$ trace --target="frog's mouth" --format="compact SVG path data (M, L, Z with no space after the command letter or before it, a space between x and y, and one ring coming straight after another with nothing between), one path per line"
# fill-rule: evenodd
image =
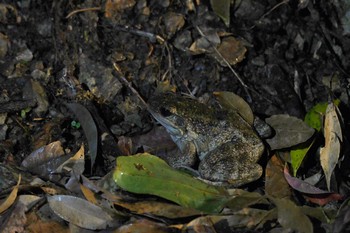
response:
M183 135L183 134L182 130L170 121L160 114L155 112L151 110L149 110L149 111L154 118L162 125L164 126L170 135L175 136L179 136Z

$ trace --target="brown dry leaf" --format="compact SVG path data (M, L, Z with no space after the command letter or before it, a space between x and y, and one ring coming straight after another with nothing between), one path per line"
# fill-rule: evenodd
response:
M289 187L288 183L284 177L284 165L280 159L275 155L273 155L269 161L266 168L265 173L266 171L265 190L266 194L267 194L273 197L280 198L287 198L291 197L291 191Z
M75 175L81 175L84 171L85 162L84 145L81 145L81 146L77 153L72 157L67 160L58 167L55 172L59 173L64 172L68 172L73 171Z
M266 197L256 192L250 192L240 189L228 189L229 195L233 197L227 204L227 207L231 209L232 210L240 210L249 206L256 204L269 204L269 203L266 199Z
M29 232L34 233L48 232L61 233L68 233L70 232L68 227L63 225L63 223L61 224L56 221L52 220L41 219L35 212L31 212L26 216L27 218L27 224L26 228Z
M330 190L330 183L331 177L337 163L338 163L341 146L341 142L343 141L341 127L340 122L338 116L337 107L333 103L329 103L327 107L324 124L324 129L325 145L320 151L320 157L321 165L325 175L328 190Z
M134 0L107 0L105 4L105 17L107 18L111 18L122 11L129 8L133 7L136 3L136 1Z
M165 127L160 126L158 127L154 127L152 130L145 134L139 135L134 136L136 137L131 138L133 147L133 152L136 152L136 149L142 147L145 152L153 153L157 153L161 151L170 151L178 148L171 138L165 128Z
M169 80L163 80L165 81L161 81L157 82L157 86L155 92L156 93L161 93L170 92L175 93L176 91L176 86L171 84Z
M1 203L0 208L0 214L7 210L8 208L12 206L15 201L17 197L18 188L21 181L21 175L19 175L17 184L13 189L5 201Z
M165 14L164 18L164 22L167 34L167 37L170 38L178 31L183 27L185 23L184 16L180 14L172 12L168 12L170 13Z
M226 67L227 65L223 58L231 65L234 65L240 62L245 58L245 54L247 50L244 45L243 42L231 36L230 37L226 37L222 39L222 41L220 45L218 45L217 49L221 56L214 52L212 55L221 65Z
M289 228L296 231L296 232L307 233L312 233L313 231L313 226L310 220L303 212L301 207L295 205L292 201L285 199L275 198L269 197L270 200L277 206L278 212L278 221L284 228L289 229Z
M128 233L132 232L137 233L150 233L148 232L157 233L165 233L172 232L171 229L163 224L154 222L146 219L140 219L132 222L128 224L126 224L118 228L118 229L112 232L117 233Z
M254 119L254 115L248 103L241 97L237 95L232 92L228 92L222 91L224 92L213 92L213 94L217 99L221 106L225 109L231 111L231 110L236 112L240 115L241 115L244 120L251 125L253 125Z
M52 141L52 134L55 133L55 129L56 131L58 127L59 129L59 123L54 121L52 122L48 122L43 126L41 131L40 131L35 135L34 136L33 148L36 149L38 149L46 145Z
M80 188L85 198L90 202L96 205L97 204L98 204L96 197L95 199L94 191L93 193L90 189L85 186L81 184L80 183Z
M269 216L271 211L249 208L244 208L239 211L233 213L233 214L225 216L223 215L210 215L202 217L199 217L193 220L184 227L183 231L188 230L186 231L193 232L227 232L227 230L234 232L243 226L247 228L253 229L257 227L262 221L266 221L270 219ZM224 225L225 227L224 229L220 228Z
M121 206L129 210L138 214L149 214L153 215L160 216L172 219L188 217L198 215L202 214L201 213L201 212L193 209L181 207L181 206L169 203L166 203L158 201L150 201L128 202L119 201L114 203L115 204L119 206Z
M56 141L38 149L33 152L25 158L22 162L21 166L34 173L40 175L44 177L48 177L54 171L65 161L70 157L65 155L60 141Z
M279 115L274 115L266 119L266 123L270 125L274 129L276 133L274 137L265 141L270 145L272 151L273 150L287 148L304 142L308 140L314 134L315 130L307 125L304 121L295 117L284 114L277 114Z

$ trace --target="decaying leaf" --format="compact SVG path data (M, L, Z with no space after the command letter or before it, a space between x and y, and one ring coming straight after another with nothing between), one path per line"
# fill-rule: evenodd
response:
M113 218L108 214L100 207L89 202L83 199L72 196L64 195L57 195L55 196L48 197L49 206L55 213L63 219L80 227L93 230L101 229L105 229L108 225L111 226L113 222Z
M265 223L270 218L267 218L271 211L249 208L245 208L226 216L214 215L210 215L196 218L187 224L182 230L185 232L228 232L226 231L234 232L243 226L247 228L255 229L261 223ZM219 228L225 225L225 228ZM216 231L212 231L215 229Z
M42 176L45 177L53 178L52 174L57 168L69 158L69 155L65 155L60 141L56 141L49 144L36 150L26 157L22 162L21 166L25 168L29 171Z
M292 188L300 192L308 194L328 194L331 192L323 190L322 190L304 181L290 175L287 167L285 167L284 170L284 176L287 181Z
M67 172L73 171L75 175L81 175L84 171L84 166L85 162L84 157L85 159L84 149L84 145L82 145L77 153L72 157L67 160L58 167L55 172L60 173L64 170Z
M90 113L83 105L76 103L67 103L66 105L76 116L81 124L86 137L88 142L90 156L91 158L91 172L93 167L97 156L98 138L98 134L96 125Z
M96 205L97 204L97 200L94 195L94 192L90 190L90 189L85 186L81 184L80 183L80 188L85 198L90 202Z
M222 91L224 92L214 92L213 94L217 99L221 106L227 110L231 111L235 111L241 115L243 119L249 123L251 125L253 125L254 119L254 115L249 105L244 99L237 95L231 92L226 92Z
M193 216L197 216L201 214L201 212L196 210L182 207L175 204L167 203L159 201L143 201L135 202L117 201L119 202L114 202L116 205L121 206L135 213L140 214L144 214L151 215L160 216L171 219L181 218Z
M17 184L13 189L5 201L0 204L0 214L7 210L8 208L12 206L15 201L17 197L18 188L21 181L21 175L19 175Z
M266 140L270 146L272 150L287 148L304 142L309 139L313 135L315 130L307 125L305 122L295 117L283 114L279 115L274 115L266 119L266 123L270 125L275 131L275 136L271 139Z
M338 116L337 107L332 103L330 103L327 108L325 117L324 128L325 145L320 151L320 159L321 165L325 175L327 185L329 191L330 189L330 182L332 174L338 162L341 146L341 142L343 141L341 127L340 122Z
M119 156L117 159L117 165L113 175L114 181L122 188L127 191L142 194L149 194L158 196L172 201L186 207L191 208L210 213L215 213L221 211L229 199L228 194L225 189L209 185L199 180L194 178L188 174L171 168L166 162L156 156L147 153L130 156Z
M107 0L105 3L105 17L107 18L111 18L117 14L119 14L123 11L134 6L136 3L136 1L134 0L121 0L123 1L117 0Z
M115 231L112 232L117 233L128 233L132 232L143 233L153 232L151 233L165 233L172 232L171 228L166 226L165 224L155 222L145 219L140 219L133 221L120 227Z
M227 27L229 27L230 21L230 7L231 1L229 0L210 0L210 2L214 12L222 19Z
M284 167L284 165L281 160L275 155L273 155L268 162L265 172L266 174L265 189L265 193L273 197L280 198L287 198L291 197L291 191L283 173Z
M304 181L290 175L287 168L285 166L284 173L285 178L291 187L296 190L302 193L305 199L312 203L318 204L318 205L322 206L330 202L331 201L338 200L342 200L343 198L344 197L337 193L333 193L328 191L322 190Z
M250 192L240 189L229 189L228 191L230 195L230 196L235 197L228 201L226 206L232 210L236 210L237 211L255 204L269 204L265 197L260 194L256 192Z
M247 50L242 41L235 38L231 36L222 39L221 43L217 46L217 50L220 54L220 55L215 52L211 54L221 65L225 67L227 66L227 61L230 65L234 65L242 61L245 57ZM223 60L225 59L226 61Z
M168 12L170 13L165 14L163 19L164 19L165 28L167 32L167 37L170 38L178 31L183 27L185 23L184 16L180 14L172 12Z
M303 233L312 233L313 231L313 226L310 220L303 212L301 208L302 207L297 206L291 201L287 199L283 199L275 198L270 197L270 198L277 207L278 211L278 221L284 228L289 229L287 228Z

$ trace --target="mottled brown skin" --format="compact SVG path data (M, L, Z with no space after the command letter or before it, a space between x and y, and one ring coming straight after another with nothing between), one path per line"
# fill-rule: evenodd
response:
M264 150L264 145L258 136L248 123L244 121L240 115L234 112L227 112L219 110L205 104L200 103L196 100L170 94L162 94L149 99L150 111L157 121L161 123L167 130L170 135L181 151L181 154L172 165L178 167L189 167L193 166L198 157L200 161L198 169L201 178L206 181L215 185L228 186L236 187L253 181L259 178L262 174L262 168L257 163Z

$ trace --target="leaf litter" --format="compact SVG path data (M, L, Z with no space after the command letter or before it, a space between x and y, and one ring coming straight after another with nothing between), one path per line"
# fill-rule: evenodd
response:
M345 174L347 161L347 117L342 120L338 104L325 104L325 86L341 101L341 105L348 105L346 93L346 72L349 61L340 28L334 22L346 22L349 9L336 2L315 2L305 1L294 5L285 0L274 6L266 1L241 1L237 6L230 1L213 1L208 2L188 1L184 4L168 1L107 1L101 4L89 1L80 4L22 3L0 4L2 31L0 38L1 79L0 110L1 114L0 135L0 195L0 231L54 229L64 232L88 229L106 229L107 225L117 232L133 231L141 228L154 232L192 231L197 232L248 229L257 231L290 230L309 232L320 227L329 231L339 232L347 230L347 179ZM219 202L207 192L214 187L208 186L198 189L197 179L187 174L171 184L165 176L170 171L165 162L154 162L161 173L148 166L148 161L131 155L141 152L165 155L175 147L162 130L149 131L154 126L143 106L114 76L123 76L147 99L157 89L181 92L208 100L208 93L213 91L222 107L228 111L238 111L251 125L256 112L273 128L275 134L265 141L270 148L260 162L265 168L265 178L240 188L221 191ZM113 179L114 170L131 176L123 178L126 185L118 185L120 178ZM130 177L147 168L136 180L143 180L135 187ZM27 201L23 201L22 193L35 194ZM83 129L71 126L78 119ZM194 189L186 193L186 181ZM43 13L51 10L50 21ZM13 31L24 23L29 26ZM63 106L66 102L73 115ZM349 32L344 23L344 36ZM86 145L89 149L86 154L82 145ZM304 108L308 111L302 122ZM173 177L183 173L175 170ZM134 166L124 167L129 161ZM322 223L311 222L309 217ZM15 178L21 176L21 184ZM156 183L157 189L149 188ZM313 106L316 101L323 104ZM22 163L21 170L15 169Z

